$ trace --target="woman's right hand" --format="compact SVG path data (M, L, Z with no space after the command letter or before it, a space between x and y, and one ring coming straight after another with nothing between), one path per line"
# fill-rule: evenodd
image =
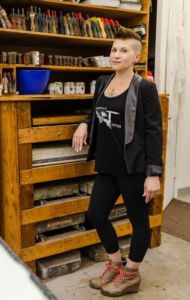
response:
M88 130L87 132L88 126L86 123L80 123L78 127L74 133L72 141L72 146L75 150L77 152L81 151L83 146L84 145L82 144L87 145L87 138Z

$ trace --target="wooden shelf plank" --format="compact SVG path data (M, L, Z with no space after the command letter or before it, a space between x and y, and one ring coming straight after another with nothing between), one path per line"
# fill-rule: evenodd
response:
M59 100L81 100L88 100L93 98L93 95L91 94L84 94L64 95L66 94L58 95L41 94L35 95L13 95L11 94L6 96L4 95L0 97L0 102L25 101L39 101L46 100L50 101Z
M19 143L22 144L32 143L47 142L65 140L72 139L73 134L76 129L78 125L79 124L74 124L70 125L65 125L51 126L33 127L29 128L19 129Z
M112 17L118 19L129 18L137 16L143 16L147 14L147 11L141 10L141 11L122 9L120 8L100 6L83 3L73 3L68 1L52 0L30 0L30 4L49 6L56 8L64 9L66 12L70 12L74 11L81 12L81 13L105 17ZM26 4L26 0L3 0L1 1L7 4L9 3L12 4Z
M24 225L35 223L55 218L62 217L73 214L81 213L82 212L86 212L88 208L90 197L91 196L74 196L76 197L71 197L62 201L61 199L53 201L43 205L34 207L30 209L26 209L21 211L21 224ZM161 184L161 188L155 201L159 203L160 203L161 196L162 198L163 196L163 192L164 186L162 181ZM121 195L117 198L116 204L118 205L123 203L123 199ZM153 209L150 213L150 215L154 215L160 213L162 212L160 211L156 211L156 213L153 213Z
M94 161L88 161L90 162L83 161L85 162L79 162L62 164L49 166L32 168L33 169L21 170L20 175L20 181L21 185L25 185L56 180L76 177L90 175L97 174L94 170Z
M61 71L68 72L113 72L113 69L110 67L86 67L68 66L64 66L46 65L39 65L27 64L29 65L21 64L0 64L0 68L11 69L13 68L20 69L30 68L35 69L46 69L59 72ZM134 67L135 70L145 70L146 68L147 67L143 65L141 66L139 65Z
M84 48L84 45L91 46L109 46L113 43L113 39L93 38L89 37L73 36L69 36L65 35L48 33L36 32L28 31L13 29L4 29L0 28L0 37L6 39L12 39L16 40L21 39L22 43L25 42L25 43L30 40L30 41L34 42L34 40L40 40L40 43L43 43L43 41L47 41L49 43L53 41L58 41L63 44L66 45L66 44L78 46L83 46Z
M89 205L90 196L76 196L74 197L63 200L65 201L57 200L52 201L49 203L41 206L37 206L33 208L24 210L21 213L21 224L24 225L35 223L55 218L62 217L73 214L75 214L88 211L87 210ZM123 200L121 196L119 196L116 202L117 205L123 203Z
M42 242L38 243L34 246L22 249L22 253L21 255L22 259L26 262L61 253L87 246L101 242L100 241L95 229L86 231L74 233L64 238L60 239L55 239L51 241ZM132 227L128 219L124 219L113 223L118 237L126 236L132 233ZM162 218L161 214L153 216L150 216L150 227L153 228L160 226L162 222Z
M93 38L89 37L73 36L69 36L65 35L48 33L36 32L28 31L13 29L4 29L0 28L0 38L8 40L21 40L23 44L23 42L30 42L34 43L35 40L40 40L40 43L46 42L50 43L50 41L57 41L64 44L84 47L84 45L89 46L103 46L103 47L112 45L113 39ZM144 40L141 42L145 43L148 41Z
M61 71L68 72L107 72L114 71L109 67L86 67L68 66L63 66L45 65L39 65L27 64L29 65L21 64L0 64L0 67L3 68L12 68L23 69L27 68L38 69L46 69L59 72Z
M52 116L48 115L41 117L37 117L37 116L32 118L32 125L35 126L46 125L50 125L74 123L82 122L88 115L86 114L72 114L68 115L54 115Z

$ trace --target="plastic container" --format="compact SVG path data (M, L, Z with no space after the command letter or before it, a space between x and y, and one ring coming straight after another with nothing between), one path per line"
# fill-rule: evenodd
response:
M42 69L29 70L23 69L25 70L18 70L17 73L17 88L20 94L42 94L47 86L50 78L51 72L50 70L40 70Z

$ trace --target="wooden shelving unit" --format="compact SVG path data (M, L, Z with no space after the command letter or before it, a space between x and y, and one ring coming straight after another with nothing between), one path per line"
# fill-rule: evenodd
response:
M144 4L143 9L144 10L139 11L116 8L100 6L91 5L89 4L87 5L83 3L73 3L68 1L50 0L30 0L30 4L32 5L46 6L55 8L59 8L66 11L70 12L74 11L81 12L85 14L96 15L104 17L107 16L114 18L120 19L131 18L138 16L142 16L147 14L147 3ZM29 4L24 0L2 0L2 4L23 5Z
M32 147L38 143L57 142L67 140L71 140L78 123L85 114L68 113L62 106L72 104L73 108L77 104L79 108L85 105L91 104L93 96L87 92L85 95L9 95L0 97L0 127L1 131L0 154L1 159L0 186L0 209L1 229L0 233L7 242L35 272L37 258L38 259L100 242L95 230L88 230L84 232L72 233L68 236L57 238L51 241L35 242L35 223L86 211L89 203L89 196L72 197L64 201L58 200L39 206L34 206L34 190L35 184L94 175L94 162L77 162L57 164L49 166L33 167L32 162ZM84 56L103 55L108 55L112 39L104 39L77 37L70 37L56 34L48 34L24 31L0 29L1 49L5 51L17 50L21 52L37 50L47 53L59 53L63 55L80 55ZM19 1L2 1L6 7L28 5L32 4L47 7L60 8L64 11L79 11L85 14L116 18L121 20L125 26L146 23L147 33L143 43L143 52L141 62L145 65L136 67L142 76L146 76L147 67L148 47L149 0L142 0L143 6L143 11L133 11L67 2L55 0L41 0ZM108 68L99 68L52 66L42 65L37 68L48 68L57 76L65 81L69 78L78 81L84 81L88 84L91 79L96 79L99 73L106 74L112 70ZM151 247L159 245L160 241L162 217L162 205L164 186L164 180L162 177L162 190L152 204L150 220L152 230ZM161 106L163 111L164 145L163 157L165 161L167 127L168 95L160 95ZM118 236L123 236L131 234L131 226L128 220L122 220L117 222L115 226ZM36 68L34 65L7 65L0 64L0 73L4 69L13 69L15 75L18 68ZM122 198L118 197L116 205L122 203Z

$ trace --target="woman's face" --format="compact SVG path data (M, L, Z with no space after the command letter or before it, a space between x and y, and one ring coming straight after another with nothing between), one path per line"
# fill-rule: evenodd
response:
M119 39L115 39L112 46L110 54L110 59L111 65L113 70L118 71L127 69L133 67L134 63L138 62L140 58L141 47L140 42L133 39L125 39L127 40Z

